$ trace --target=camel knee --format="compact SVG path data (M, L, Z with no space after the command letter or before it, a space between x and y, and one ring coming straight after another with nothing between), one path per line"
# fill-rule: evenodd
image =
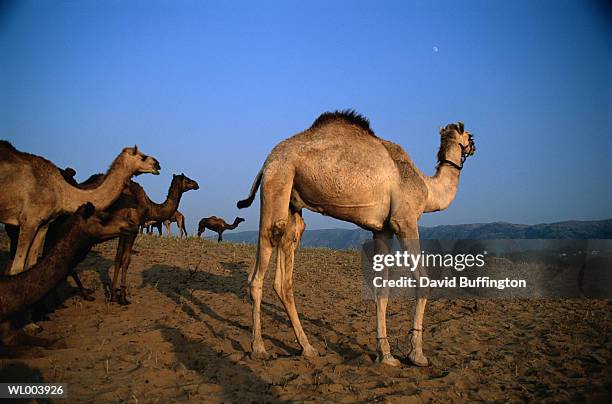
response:
M251 295L252 296L254 296L256 292L257 293L261 294L261 293L263 286L263 279L256 273L252 278L249 283L249 288Z
M273 246L278 246L286 232L287 226L287 219L279 219L273 223L271 231L271 235L270 239Z

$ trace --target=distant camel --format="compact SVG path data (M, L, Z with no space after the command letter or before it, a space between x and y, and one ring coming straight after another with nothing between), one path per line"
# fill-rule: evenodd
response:
M63 223L64 230L64 236L40 261L27 271L14 276L0 277L0 320L6 319L24 310L42 298L72 271L77 264L84 259L93 246L97 243L116 237L125 232L130 233L137 232L137 225L122 217L113 217L103 213L94 213L94 206L89 203L82 206Z
M243 222L246 220L240 217L236 217L232 225L227 224L224 219L214 216L201 219L198 226L198 238L204 233L207 228L213 231L218 233L218 242L222 242L222 235L225 230L232 230L238 227L239 223Z
M237 203L238 208L249 207L253 201L257 190L261 185L260 222L256 264L249 276L250 292L253 303L252 355L256 358L266 358L267 354L262 338L260 312L263 282L273 250L277 249L276 275L274 287L291 321L295 334L305 356L314 356L318 353L310 344L301 326L293 298L292 279L294 253L304 228L301 212L303 208L356 224L373 233L377 254L389 253L393 235L397 235L403 249L415 255L420 253L418 223L422 213L445 210L455 197L463 164L467 157L474 154L475 146L471 134L464 130L463 123L450 124L440 130L441 144L437 157L436 174L431 178L420 171L400 146L377 137L369 126L368 120L351 110L324 113L316 119L310 128L281 142L271 151L254 182L248 198ZM408 360L419 366L425 366L429 363L422 350L423 320L428 290L417 289L417 299L410 341L412 346ZM378 362L398 366L400 362L391 355L386 329L386 309L388 301L388 289L376 290ZM426 275L424 268L419 267L414 272L416 278Z
M179 229L179 234L181 238L184 235L187 239L188 235L185 226L185 218L183 214L177 210L169 219L163 221L166 228L167 236L170 236L171 232L170 231L171 223L176 222Z
M184 216L180 211L176 211L170 219L162 221L150 220L145 222L141 229L141 233L146 230L147 234L154 234L154 229L158 229L158 235L161 236L162 234L162 224L166 227L166 231L168 238L171 234L171 223L176 222L179 229L179 234L181 238L183 236L188 237L185 226L184 222L185 220Z
M159 230L158 231L158 235L161 236L162 234L162 223L161 221L153 220L147 220L143 225L141 228L141 233L143 233L146 229L146 234L153 234L155 229Z
M160 166L155 158L140 153L137 148L125 148L112 163L103 182L96 189L86 190L79 189L69 184L55 165L42 157L17 151L8 141L0 141L0 211L0 222L12 226L19 226L19 232L14 259L9 274L14 275L30 267L35 263L42 248L47 230L47 223L60 215L75 212L78 207L87 202L91 202L99 210L104 210L116 200L127 182L134 175L145 173L159 174Z

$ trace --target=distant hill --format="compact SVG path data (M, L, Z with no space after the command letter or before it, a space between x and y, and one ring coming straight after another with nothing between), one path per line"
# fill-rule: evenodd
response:
M526 225L501 222L454 225L446 225L431 227L420 227L420 234L423 239L528 239L612 239L612 219L597 221L568 221L546 224ZM362 229L324 229L322 230L306 230L303 236L301 245L309 247L326 247L334 249L353 249L360 248L364 241L371 239L371 233ZM224 239L236 242L257 243L258 231L245 231L241 232L224 232Z

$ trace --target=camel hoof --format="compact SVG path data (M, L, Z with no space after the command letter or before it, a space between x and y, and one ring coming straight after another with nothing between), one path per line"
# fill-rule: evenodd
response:
M421 353L422 354L416 354L415 352L411 352L409 356L409 361L413 364L420 367L425 367L429 365L429 362L427 358Z
M129 305L132 303L124 296L120 296L117 303L120 305L125 306Z
M382 358L380 354L379 354L376 360L377 363L381 363L389 366L398 367L401 365L400 361L394 357L390 354L386 354L382 355Z
M390 366L395 367L399 367L401 364L399 360L394 357L390 354L386 354L381 357L382 356L378 356L376 360L377 363L381 363Z
M310 358L318 357L319 355L318 351L314 348L312 346L306 347L308 348L303 349L301 355L305 357Z
M255 351L251 352L251 358L255 360L266 360L270 358L271 357L269 353L265 350L253 350Z
M127 294L126 289L125 287L121 287L121 291L118 297L118 303L123 306L131 304L130 303L130 302L127 298Z

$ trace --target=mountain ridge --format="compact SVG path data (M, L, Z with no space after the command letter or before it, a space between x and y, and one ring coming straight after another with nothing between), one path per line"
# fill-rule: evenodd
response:
M504 222L477 223L453 225L442 225L431 227L419 227L420 235L422 239L517 239L612 239L612 218L609 219L588 221L570 220L558 222L529 225ZM306 230L303 235L301 245L307 247L326 247L334 249L357 249L367 240L371 240L371 232L358 228L352 229L334 228L332 229ZM256 244L258 235L257 230L225 233L224 238L229 241Z

